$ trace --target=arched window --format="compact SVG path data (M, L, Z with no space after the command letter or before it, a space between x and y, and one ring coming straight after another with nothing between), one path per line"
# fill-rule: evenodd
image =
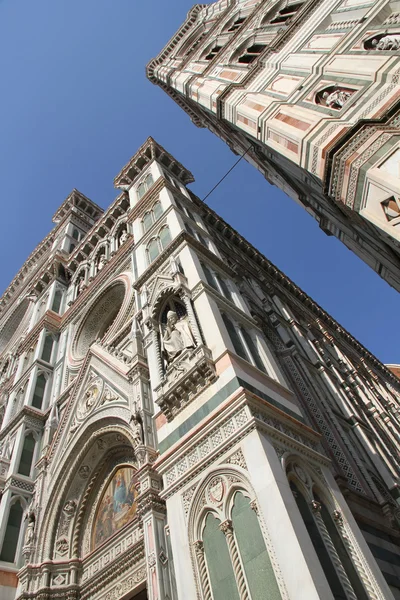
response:
M296 501L297 506L301 515L325 575L335 600L346 600L347 596L333 564L308 504L306 500L294 482L290 482L290 486Z
M237 59L239 63L244 64L249 64L255 61L265 48L267 44L257 43L253 43L246 48L245 48Z
M145 178L139 185L137 189L137 194L139 199L141 199L144 195L152 186L154 182L154 181L153 177L151 173L148 173Z
M148 244L147 248L148 258L150 263L154 261L155 259L159 254L159 246L157 238L153 238Z
M288 4L276 13L274 17L270 20L270 24L280 24L285 23L295 15L300 9L304 2L298 2L296 3Z
M141 199L145 193L146 191L146 187L144 182L143 182L138 186L137 190L137 194L139 199Z
M247 361L249 360L246 350L242 341L236 328L228 316L224 313L222 313L222 317L235 351L240 357Z
M227 284L223 278L218 275L220 274L216 274L217 280L224 296L231 301L234 302L230 289L229 289Z
M204 551L214 600L239 600L239 595L232 563L227 544L226 538L220 527L221 522L215 518L212 513L208 513L205 522L205 526L203 532L203 537Z
M357 600L368 600L367 593L348 554L337 528L326 506L317 493L314 492L314 498L321 506L321 516L324 522L326 528L348 578L356 594Z
M22 450L18 469L18 473L29 477L31 474L33 460L34 458L36 442L34 435L30 432L25 436Z
M42 373L37 376L36 383L33 395L32 402L32 406L40 410L42 407L46 386L47 381L45 375Z
M266 371L265 366L258 349L256 344L253 340L252 336L249 333L245 328L241 326L240 330L247 346L250 354L256 366L261 370L265 372Z
M52 311L59 313L61 305L62 299L62 292L61 290L57 290L54 295L53 300L52 307Z
M203 58L208 61L212 60L222 49L224 47L221 45L215 44L208 52Z
M143 230L144 232L148 231L155 222L160 218L163 213L161 202L158 199L153 206L149 211L144 214L142 221Z
M44 361L50 363L51 361L51 357L54 343L54 339L52 335L53 334L47 334L45 338L45 339L42 351L41 358Z
M171 235L168 226L166 226L161 229L159 233L159 237L162 249L164 249L168 246L171 241Z
M228 28L227 31L230 32L234 32L238 30L243 24L246 20L246 17L237 17L231 24Z
M153 212L155 220L159 220L157 219L160 218L163 213L163 211L162 206L160 201L157 201L153 206Z
M3 541L2 548L0 555L0 559L1 561L13 563L15 561L19 538L23 514L23 508L20 499L17 499L11 504L8 517L7 524Z
M78 229L74 228L72 232L72 237L78 241L79 241L80 237L80 231L79 233Z
M71 243L69 247L69 253L72 253L76 246L75 244Z
M218 290L214 277L211 271L208 267L208 266L201 262L202 263L200 263L206 278L208 284L215 289Z
M250 593L250 597L254 600L263 600L267 597L270 600L280 600L281 596L274 572L256 513L251 507L249 500L242 492L238 491L234 497L234 504L232 510L232 523L239 552L241 556L243 566Z
M153 185L154 181L153 177L151 173L150 173L146 176L145 180L145 183L148 189Z
M185 228L190 235L194 237L195 237L194 231L193 230L189 223L185 221L184 226L185 224Z
M145 213L143 217L143 229L145 233L152 225L153 223L153 219L152 214L149 210L149 212Z
M149 242L147 246L147 250L148 260L149 264L166 248L171 241L171 237L170 230L166 224L159 232L157 238L152 238Z

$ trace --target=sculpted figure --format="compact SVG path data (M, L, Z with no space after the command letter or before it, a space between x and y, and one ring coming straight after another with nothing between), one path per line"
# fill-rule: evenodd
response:
M387 50L400 50L400 34L389 34L384 36L379 40L376 39L372 40L372 46L378 50L382 51Z
M179 319L175 311L168 311L167 316L167 324L163 338L163 347L167 356L168 363L173 360L184 350L195 346L195 344L189 323L186 318Z
M331 108L338 109L342 108L351 96L353 93L342 89L338 89L332 92L324 92L322 97L324 98L326 106Z
M79 279L78 288L78 293L80 293L84 290L86 286L84 276L83 276Z
M98 266L97 264L98 271L101 271L104 267L106 264L107 260L104 254L101 254L98 260Z
M120 246L121 245L125 243L125 242L128 238L128 234L127 230L123 230L123 231L119 239Z
M131 420L131 424L133 432L134 444L135 446L143 444L143 435L141 423L139 421L136 417L132 416Z
M33 543L34 539L35 521L36 521L35 514L33 511L29 511L26 517L28 519L28 523L25 536L25 545L30 545Z
M177 262L175 258L176 257L171 256L170 258L170 262L171 274L174 275L178 273L179 271L178 263Z

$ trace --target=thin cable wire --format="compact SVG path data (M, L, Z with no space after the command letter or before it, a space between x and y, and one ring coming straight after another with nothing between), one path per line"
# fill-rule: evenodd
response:
M232 166L217 183L206 195L202 200L204 202L212 193L225 179L234 169L247 153L253 146L251 144L246 150Z

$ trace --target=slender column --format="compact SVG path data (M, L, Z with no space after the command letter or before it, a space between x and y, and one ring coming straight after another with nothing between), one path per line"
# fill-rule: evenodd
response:
M153 322L152 327L152 332L151 337L154 350L156 357L158 372L159 378L159 382L163 377L163 363L160 350L159 343L157 328L157 324Z
M198 540L199 541L194 542L194 547L198 565L202 592L204 600L212 600L212 598L210 586L205 559L204 552L204 546L202 541Z
M226 520L220 524L220 529L225 535L232 563L240 598L242 600L251 600L248 592L246 583L237 548L236 543L234 538L232 522L231 520Z
M338 576L348 599L353 600L357 600L357 597L349 580L329 534L321 515L321 503L314 501L311 504L312 511L318 528L324 543L336 570Z
M349 525L344 522L341 512L336 509L333 513L333 517L342 536L343 541L349 553L353 563L359 574L369 596L373 600L385 600L385 591L381 589L369 567L368 563L365 559L362 551L357 542Z
M200 333L196 318L194 312L189 296L185 293L182 294L182 299L184 303L187 313L191 327L194 338L197 346L202 345L203 343Z

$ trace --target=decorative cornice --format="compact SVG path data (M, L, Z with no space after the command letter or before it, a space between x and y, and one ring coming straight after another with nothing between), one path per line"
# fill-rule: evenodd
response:
M129 189L136 179L140 176L142 172L153 160L157 160L168 168L185 185L194 181L193 175L180 163L159 144L150 136L115 178L114 183L115 187L125 190ZM165 164L165 158L169 163Z

